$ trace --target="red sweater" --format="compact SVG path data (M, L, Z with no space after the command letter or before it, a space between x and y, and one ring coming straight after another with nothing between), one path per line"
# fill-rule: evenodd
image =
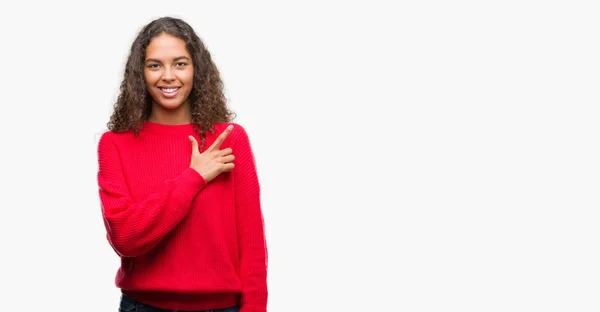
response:
M100 200L109 243L122 260L116 276L116 284L123 293L143 303L170 310L199 310L223 308L239 304L242 312L265 312L267 303L267 252L260 201L260 190L254 158L247 132L237 123L220 148L231 147L235 158L233 171L221 174L207 184L200 174L190 168L191 146L188 136L192 135L200 142L191 125L168 125L146 122L137 137L132 131L120 133L104 132L98 146L98 179ZM215 133L206 132L206 147L210 146L228 124L215 123Z

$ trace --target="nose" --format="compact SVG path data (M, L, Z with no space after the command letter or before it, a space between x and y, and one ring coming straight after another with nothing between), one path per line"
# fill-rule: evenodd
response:
M165 70L163 71L162 80L169 81L171 81L175 79L174 73L172 69L168 67L165 67Z

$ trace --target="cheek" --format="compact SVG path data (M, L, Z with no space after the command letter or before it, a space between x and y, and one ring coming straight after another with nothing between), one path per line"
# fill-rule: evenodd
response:
M144 72L144 76L147 81L155 81L161 78L162 74L161 71L155 71L145 70Z
M154 80L153 81L152 75L146 72L145 71L144 76L145 84L148 86L152 85Z
M190 72L186 72L182 77L182 80L185 81L186 84L191 85L193 81L193 71L188 71Z

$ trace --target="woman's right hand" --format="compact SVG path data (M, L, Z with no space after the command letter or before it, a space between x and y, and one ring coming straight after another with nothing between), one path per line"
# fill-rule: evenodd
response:
M221 173L233 170L234 166L233 161L235 157L232 153L232 149L228 148L220 150L220 146L232 130L233 126L229 125L218 137L213 144L202 153L199 152L198 142L196 140L193 136L189 136L192 146L192 150L190 167L198 172L204 179L207 183L214 179Z

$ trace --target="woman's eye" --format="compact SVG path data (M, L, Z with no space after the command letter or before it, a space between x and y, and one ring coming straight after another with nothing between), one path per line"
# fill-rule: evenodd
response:
M151 64L147 66L148 68L153 69L157 68L160 66L157 64Z
M175 64L177 65L175 66L182 67L186 65L188 64L184 62L179 62Z

